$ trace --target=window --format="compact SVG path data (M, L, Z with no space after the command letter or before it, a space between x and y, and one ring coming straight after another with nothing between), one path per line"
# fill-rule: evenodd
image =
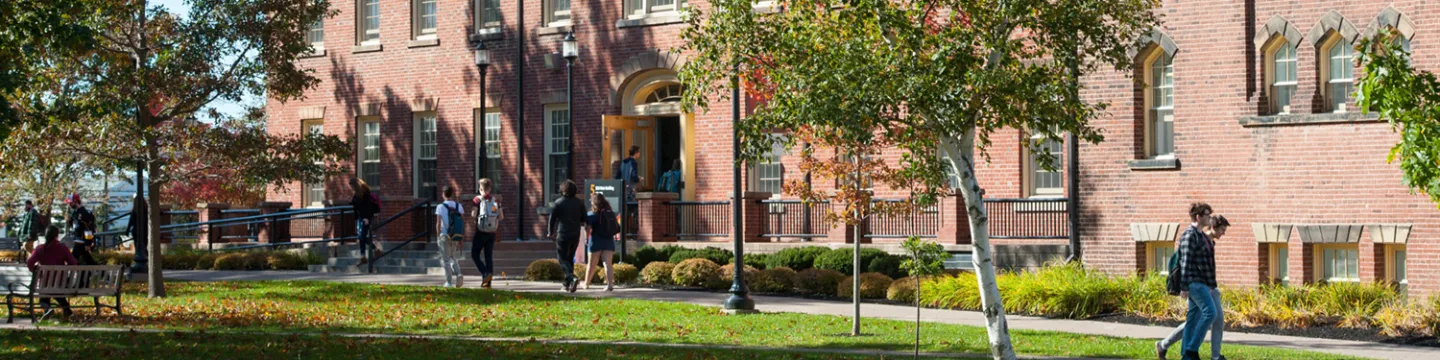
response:
M750 182L749 187L750 191L759 192L767 192L773 195L780 195L782 192L784 177L784 167L781 161L781 157L787 153L783 142L778 142L773 144L770 150L764 155L761 162L750 164Z
M317 20L313 23L311 25L306 33L306 38L311 46L313 52L318 53L324 50L324 18Z
M1272 282L1288 285L1289 281L1288 270L1288 244L1284 243L1273 243L1268 245L1269 261L1270 272Z
M379 188L380 180L380 124L377 120L371 119L369 120L361 120L361 136L360 167L359 171L361 178L373 189Z
M437 128L437 119L435 113L416 113L415 118L415 145L414 152L415 160L416 196L425 199L435 199L437 182L436 172Z
M1318 281L1334 282L1343 281L1352 282L1359 281L1358 270L1358 261L1359 255L1358 246L1353 244L1339 245L1325 245L1316 245L1315 252L1318 256L1320 271Z
M474 7L478 10L475 18L477 22L476 30L488 28L495 28L501 26L500 0L476 0L477 5Z
M303 185L304 190L302 196L302 202L305 207L323 207L325 198L325 190L323 181L319 182L307 183ZM310 135L319 136L324 135L323 124L323 119L314 119L312 120L306 120L302 121L302 128ZM317 165L324 165L323 162L316 162Z
M1321 53L1325 55L1320 66L1322 83L1322 89L1326 106L1325 110L1336 113L1343 113L1347 111L1347 104L1353 88L1354 77L1353 49L1349 41L1337 33L1332 32L1321 47Z
M958 173L955 168L951 166L952 158L943 151L939 151L940 164L945 175L948 181L948 185L952 191L959 191L961 184L961 180Z
M1403 293L1408 286L1407 252L1406 245L1402 244L1387 244L1384 248L1387 265L1386 270L1387 280L1398 285Z
M380 25L379 0L362 0L357 3L359 8L357 12L358 16L357 23L362 26L357 26L358 33L357 38L359 41L360 45L370 45L378 43L380 39Z
M1273 114L1290 114L1292 98L1298 86L1297 71L1296 49L1281 36L1271 40L1271 46L1268 52L1269 61L1267 61L1270 95L1270 109Z
M412 37L417 40L426 39L434 39L436 36L437 22L437 0L412 0Z
M649 14L667 12L674 12L686 5L685 0L625 0L626 16L633 18L644 17Z
M490 179L492 183L492 191L499 190L499 180L501 173L501 151L500 136L501 130L499 109L487 109L478 111L480 119L477 123L481 126L480 132L483 136L483 142L478 163L481 167L479 173L481 177Z
M546 19L545 23L550 27L567 26L571 24L571 4L570 0L545 0L548 7L546 13Z
M680 84L670 84L662 87L657 88L649 93L646 98L645 103L677 103L681 100L683 88Z
M1146 242L1147 266L1149 271L1163 275L1168 275L1169 262L1170 258L1175 252L1175 242L1162 241L1158 242Z
M547 205L558 197L558 190L561 183L569 178L569 158L570 154L569 141L571 134L571 123L569 107L565 104L545 106L545 167L544 192Z
M1158 47L1147 63L1148 74L1147 81L1150 87L1149 98L1149 108L1146 126L1147 130L1147 155L1152 158L1166 158L1173 157L1174 146L1173 141L1173 65L1171 57Z
M1047 170L1041 164L1041 158L1044 153L1031 150L1028 145L1023 151L1027 154L1026 175L1027 196L1034 197L1055 197L1064 195L1064 186L1062 181L1063 155L1063 143L1046 138L1043 133L1037 133L1028 138L1033 142L1037 143L1037 148L1054 155L1053 170Z

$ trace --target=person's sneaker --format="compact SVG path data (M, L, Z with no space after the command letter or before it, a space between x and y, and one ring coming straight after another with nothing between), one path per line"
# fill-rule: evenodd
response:
M483 277L481 287L486 289L490 289L492 287L492 283L493 277L490 275L486 275L484 276Z
M1163 340L1155 342L1155 350L1156 358L1160 360L1166 360L1166 356L1167 350L1163 345Z
M1200 356L1199 356L1198 352L1192 351L1187 351L1183 352L1181 360L1201 360Z
M1225 356L1221 355L1215 355L1212 360L1228 360Z
M455 287L458 288L463 288L464 280L463 282L463 277L457 277L456 280Z
M447 288L453 287L452 283L448 282L447 282L443 284L442 287Z

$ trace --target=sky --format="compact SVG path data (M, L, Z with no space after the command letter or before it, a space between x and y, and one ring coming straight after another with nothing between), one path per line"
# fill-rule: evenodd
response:
M218 100L210 104L206 109L213 108L220 112L228 115L237 116L244 113L245 104L262 105L264 100L259 97L248 96L237 103L223 100ZM150 6L160 6L164 7L172 13L181 16L187 15L190 11L190 6L183 0L149 0Z

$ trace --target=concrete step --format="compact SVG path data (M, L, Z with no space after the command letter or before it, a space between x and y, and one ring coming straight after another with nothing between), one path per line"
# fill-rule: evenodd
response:
M356 274L363 273L361 268L354 266L344 266L322 265L309 265L309 271L313 273L341 273Z

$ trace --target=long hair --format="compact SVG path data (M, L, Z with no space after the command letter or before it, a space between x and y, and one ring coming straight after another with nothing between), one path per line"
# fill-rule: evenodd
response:
M365 196L371 194L371 189L369 185L363 179L357 178L352 178L351 182L357 196Z
M591 211L597 213L605 212L608 211L613 212L609 203L603 194L597 192L592 194L591 199Z
M559 189L562 196L572 198L576 198L578 191L577 185L571 180L567 180L561 184L560 189Z

